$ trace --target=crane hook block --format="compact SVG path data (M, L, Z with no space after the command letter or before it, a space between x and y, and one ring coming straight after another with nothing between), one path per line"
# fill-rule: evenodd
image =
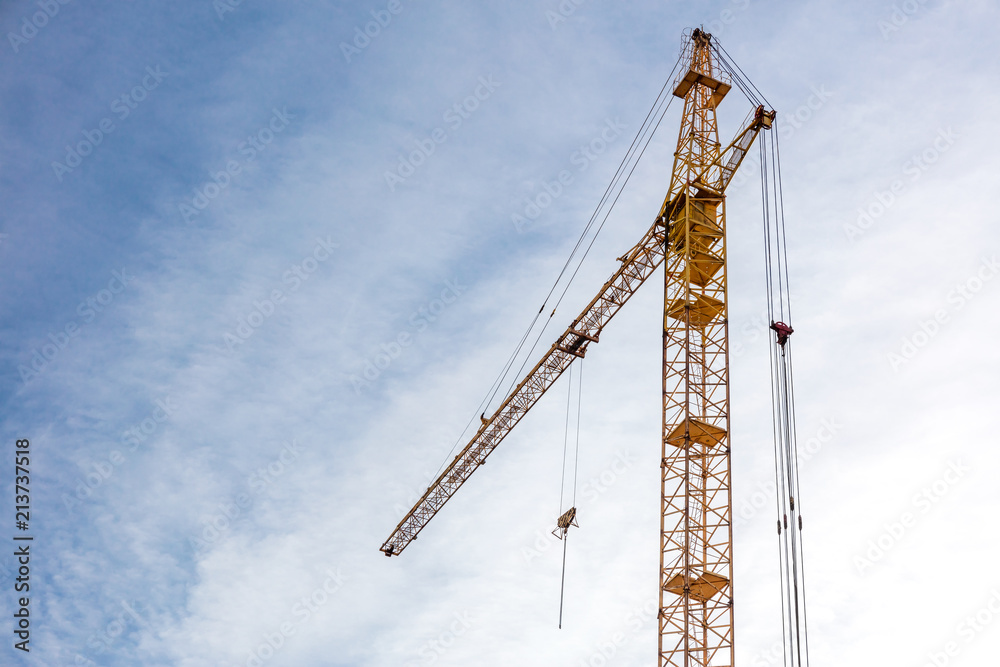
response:
M568 531L569 527L579 527L576 521L576 507L572 507L557 519L557 528L551 533L559 539L562 539Z
M790 336L794 331L792 327L782 322L776 322L772 321L770 328L777 333L777 342L779 346L784 347L785 344Z

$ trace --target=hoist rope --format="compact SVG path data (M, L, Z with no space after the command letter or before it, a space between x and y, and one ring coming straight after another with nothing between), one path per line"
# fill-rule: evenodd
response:
M446 466L458 445L464 441L470 427L478 417L482 416L494 400L510 374L531 333L573 260L612 194L616 193L611 204L559 297L555 307L545 322L515 375L508 385L504 395L509 395L515 381L520 377L563 298L576 276L582 264L644 153L673 99L672 94L666 94L683 56L679 56L615 173L539 309L534 315L515 348L488 389L485 397L469 420L435 474L435 479ZM629 173L622 182L622 176L627 168Z
M561 574L560 600L559 607L559 615L558 628L561 629L563 614L564 592L565 586L566 559L568 540L568 531L563 537L562 571Z
M779 137L776 132L772 138L775 149L775 171L778 188L778 209L782 223L781 230L783 247L787 249L787 240L785 230L780 155L780 144ZM791 432L793 436L797 432L792 354L792 349L789 345L787 352L787 376L788 400ZM802 616L803 636L806 658L806 662L808 666L808 648L809 644L806 595L805 566L804 556L799 563L799 569L801 573L802 591ZM786 291L788 298L787 308L789 321L791 320L791 306L787 252L783 256L785 267ZM799 460L796 450L793 457L796 497L799 498ZM798 551L799 555L803 556L801 540L799 538ZM801 512L798 516L799 526L796 527L801 530Z
M796 536L796 519L799 515L794 505L794 500L798 495L796 468L797 453L794 448L794 431L792 427L790 411L789 362L790 345L787 343L775 352L778 363L780 436L782 441L787 495L793 524L785 534L786 548L786 571L790 569L790 576L787 594L789 601L790 622L795 630L794 665L802 665L801 647L802 643L799 596L799 558ZM773 177L771 185L775 211L775 244L777 256L778 303L781 322L790 323L790 308L785 309L789 296L787 261L777 158L774 135L769 143Z
M572 412L573 378L573 365L568 368L568 382L567 403L561 473L560 478L560 494L558 514L561 515L566 509L564 502L565 496L564 492L566 480L566 474L568 455L568 445ZM575 442L573 468L572 500L570 506L576 506L580 438L580 426L582 399L583 361L581 358L578 366L577 395L575 435Z
M565 484L569 429L571 413L572 383L572 374L573 368L571 365L568 370L568 383L566 417L565 421L564 442L561 473L560 478L560 491L559 504L557 516L561 516L564 511L564 490Z
M767 99L746 75L736 62L717 40L713 40L712 45L715 55L725 71L730 75L747 97L754 105L765 104L769 109L773 109Z
M768 173L769 168L763 136L757 144L761 167L761 191L762 217L764 229L765 281L768 321L773 323L772 274L769 192L768 187L769 178ZM783 477L782 456L779 439L776 433L773 439L775 475L775 498L778 521L778 533L780 537L782 530L782 517L787 516ZM787 647L792 629L788 626L787 599L786 588L788 577L785 561L785 553L780 538L778 543L779 563L779 570L783 571L780 580L780 596L782 611L782 643L784 659L783 663L787 665ZM768 348L770 361L769 366L772 406L772 421L776 428L778 422L777 407L779 403L778 390L775 374L776 365L774 357L774 347L769 344Z
M580 424L582 408L582 394L583 372L584 365L582 360L579 362L578 387L577 399L578 397L577 414L576 443L575 449L574 464L573 499L572 506L576 507L576 498L578 482L578 469L579 457L580 435Z
M572 371L574 366L570 366L569 370L567 402L567 409L560 488L559 516L562 517L564 513L564 489L566 478L566 468L568 449L569 429L572 410L573 376ZM577 488L579 456L580 427L582 400L583 363L582 359L579 365L577 393L575 445L572 496L571 508L575 509ZM562 533L563 547L561 577L558 627L561 629L563 613L566 567L566 558L569 532L567 527Z
M776 509L778 513L779 567L781 574L782 625L784 664L790 667L808 667L808 628L805 599L805 576L801 538L802 526L792 364L790 283L787 255L787 238L785 225L777 128L773 127L759 145L765 260L765 276L768 318L777 335L769 347L775 458ZM788 334L783 334L775 324L788 325Z
M519 369L518 376L522 374L527 363L532 359L535 350L568 290L606 222L661 122L674 99L672 94L665 98L663 94L672 79L681 58L679 58L660 92L659 96L650 111L630 147L630 152L623 160L612 182L606 190L604 196L592 215L573 252L575 252L600 213L612 190L618 189L613 200L604 215L599 226L562 291L552 312L547 319ZM626 177L619 188L616 182L621 180L620 176L625 166L635 154L634 148L645 133L645 140ZM661 103L666 98L666 103L661 111L654 112ZM649 123L651 117L658 117L654 126ZM565 266L560 274L560 278L565 270ZM556 284L550 294L555 290Z

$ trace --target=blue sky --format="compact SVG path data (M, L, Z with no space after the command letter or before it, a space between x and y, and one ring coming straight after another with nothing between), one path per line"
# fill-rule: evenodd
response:
M611 666L652 663L656 629L644 609L656 594L661 293L647 285L613 322L586 360L579 530L570 546L565 628L556 630L560 553L545 539L556 514L566 386L561 380L401 558L387 559L376 550L442 462L543 299L677 57L684 28L700 25L714 33L778 111L795 319L799 442L811 451L802 468L812 647L815 665L850 659L921 666L943 653L951 665L982 664L1000 636L1000 579L991 573L1000 542L989 528L1000 503L995 489L999 235L995 211L998 8L991 2L903 2L504 3L191 1L168 3L44 1L0 5L0 430L6 457L19 437L32 441L32 651L25 657L4 630L3 664L116 666L589 664L603 649ZM781 626L770 492L771 446L757 172L749 161L728 194L737 660L769 666ZM650 224L667 187L679 110L673 107L555 317L557 329L570 321ZM563 170L573 179L528 225L514 223ZM734 91L718 111L723 139L733 135L750 105ZM4 610L14 610L12 548L0 560ZM609 128L622 128L599 154L581 157L580 148ZM3 511L13 520L14 470L5 466Z

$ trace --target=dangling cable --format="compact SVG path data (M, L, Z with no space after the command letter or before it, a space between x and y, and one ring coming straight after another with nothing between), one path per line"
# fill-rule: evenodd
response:
M792 437L795 489L796 497L801 500L799 481L799 462L795 437L796 429L796 418L792 355L792 348L788 345L786 352L789 426ZM802 526L802 518L799 510L796 528L800 537L796 540L795 552L797 553L799 566L799 580L801 584L801 592L802 636L805 660L805 664L808 665L808 649L809 645L805 577L805 561L801 536ZM785 232L782 187L780 172L780 151L779 138L776 133L772 138L775 148L775 170L778 187L778 211L781 222L781 237L783 249L788 247ZM783 256L785 266L786 292L788 299L787 307L789 322L791 319L791 293L788 285L789 275L786 251Z
M767 100L728 53L717 40L713 40L712 45L716 55L723 67L730 75L747 97L755 106L763 102L770 109L774 108Z
M568 439L571 410L572 386L572 366L570 366L568 379L567 404L564 437L564 443L560 487L559 513L562 517L563 509L564 491L566 472L566 465L568 445ZM568 530L564 530L562 535L563 546L560 593L558 629L561 629L563 613L565 582L566 559L568 540Z
M512 388L516 378L521 376L525 367L532 358L535 350L579 270L617 202L674 99L672 94L666 92L680 61L679 57L653 105L627 151L612 180L590 218L586 226L543 304L544 309L566 271L597 219L601 217L601 222L564 286L555 306L543 325L534 343L525 356L516 376L511 379L507 392Z
M583 371L584 366L582 358L579 363L578 386L577 399L578 397L577 412L576 443L574 461L573 496L572 506L576 507L576 500L578 473L580 434L580 423L582 408L582 393Z
M573 478L572 505L566 512L562 513L568 444L569 422L570 422L572 398L572 372L570 373L567 403L567 410L560 495L560 516L553 534L563 541L563 547L558 626L561 630L565 587L566 559L569 527L578 525L576 521L576 499L579 457L580 424L582 400L582 361L580 367L577 393L576 438Z
M561 515L563 512L564 490L565 484L569 429L571 412L572 384L572 375L573 368L571 365L568 370L568 379L567 406L565 423L563 455L560 482L560 492L558 513Z
M759 149L761 160L761 182L765 249L767 304L770 328L775 334L769 350L772 387L772 416L774 436L776 500L778 513L779 565L781 572L781 588L784 665L788 667L808 667L808 630L805 601L805 581L801 535L802 525L790 336L795 332L791 324L790 285L780 170L780 154L776 132L767 132L767 142L762 140Z
M782 644L785 657L784 664L787 664L787 646L791 628L787 625L788 613L786 586L788 579L786 564L780 538L782 531L782 518L787 516L787 508L784 501L788 496L781 491L785 486L783 474L782 454L777 434L773 437L774 453L777 523L777 532L779 536L779 548L780 596L782 611ZM761 168L761 195L764 238L766 301L767 314L769 322L774 322L773 305L770 217L769 167L763 137L758 145ZM779 422L780 417L777 411L779 403L778 384L776 374L777 366L773 347L769 346L769 367L771 386L772 408L772 423L776 426Z
M559 614L558 629L561 629L562 623L565 583L566 561L566 557L568 541L568 532L564 535L563 542L562 567L561 574L560 602L559 607Z

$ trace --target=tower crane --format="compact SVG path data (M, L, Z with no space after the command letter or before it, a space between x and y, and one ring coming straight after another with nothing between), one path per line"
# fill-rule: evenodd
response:
M443 470L379 549L387 556L399 555L575 360L582 359L620 309L660 265L664 265L662 376L661 494L658 666L730 666L734 665L731 464L725 192L758 135L771 129L777 114L713 37L699 28L686 33L671 92L684 106L669 188L661 206L641 240L619 258L620 266L488 418L484 412L476 433ZM801 571L801 519L794 501L798 490L794 435L787 292L787 266L783 266L784 236L775 140L770 153L760 141L763 181L769 308L774 334L772 356L776 465L782 581L783 632L787 665L806 665L804 576ZM741 128L725 147L719 142L716 109L736 83L754 105ZM559 517L557 529L564 535L577 516L575 506Z

